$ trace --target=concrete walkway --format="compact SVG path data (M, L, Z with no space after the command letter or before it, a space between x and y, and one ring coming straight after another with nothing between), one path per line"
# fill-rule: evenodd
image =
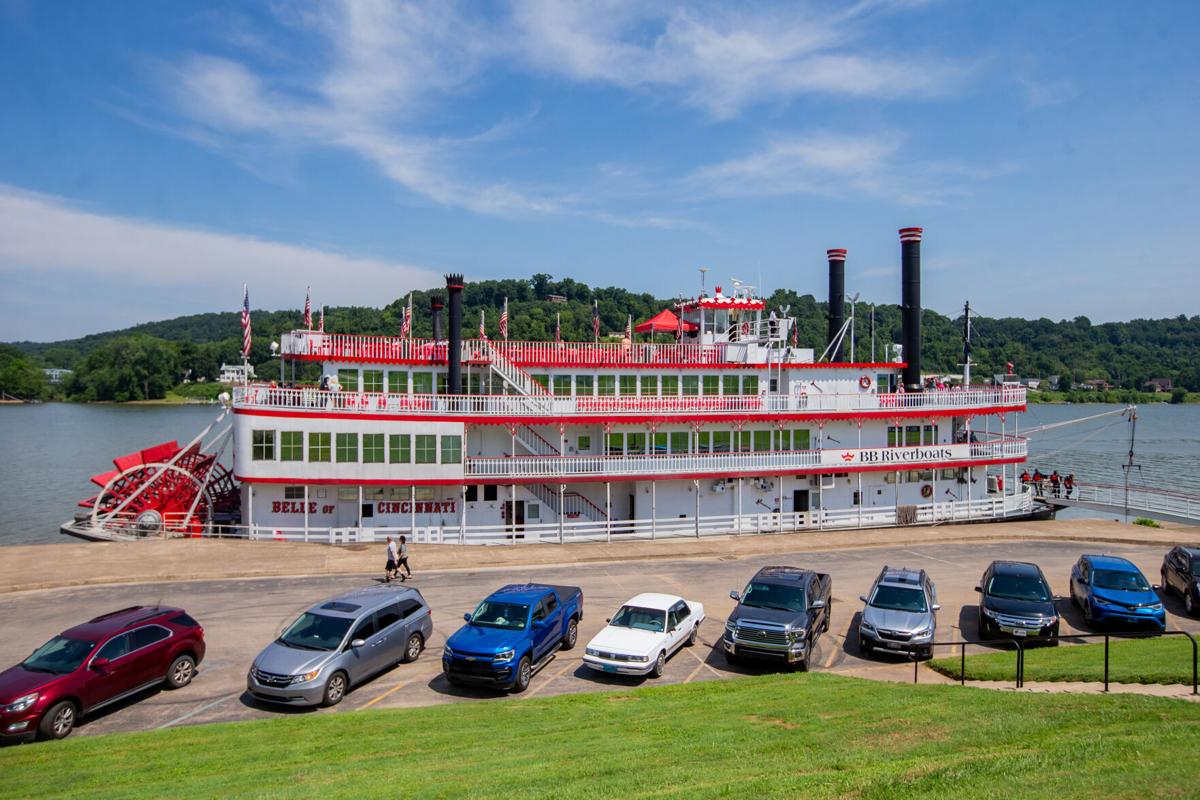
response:
M711 559L732 560L754 556L875 547L915 546L994 541L1076 541L1102 545L1161 545L1164 549L1192 536L1193 528L1151 528L1098 520L1043 521L839 531L833 532L803 531L795 533L621 541L565 545L525 544L486 546L440 545L410 546L411 564L416 573L450 570L469 571L527 566L677 559ZM78 543L0 547L0 593L86 585L279 576L369 574L384 570L384 544L339 546L281 542L187 539L110 543Z

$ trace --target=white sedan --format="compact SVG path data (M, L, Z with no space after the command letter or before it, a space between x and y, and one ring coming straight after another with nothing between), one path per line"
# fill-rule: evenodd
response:
M686 601L678 596L645 592L634 597L621 607L604 628L588 643L583 660L587 666L598 671L617 674L661 676L667 658L682 646L694 644L698 636L698 628L705 618L703 604L693 601Z

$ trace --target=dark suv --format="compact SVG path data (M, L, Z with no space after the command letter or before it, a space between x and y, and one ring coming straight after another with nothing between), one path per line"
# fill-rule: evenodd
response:
M1200 614L1200 547L1192 546L1176 546L1164 556L1161 572L1163 595L1173 592L1180 594L1183 599L1187 613L1193 616Z
M727 619L723 641L726 660L731 664L745 658L774 660L796 665L803 670L808 670L813 646L821 633L828 630L830 618L831 576L800 568L783 566L768 566L759 570L741 592L731 591L730 597L739 602Z
M79 717L161 683L173 689L188 685L206 651L202 627L180 608L134 606L102 615L53 637L19 664L0 673L0 737L6 739L63 738L71 732Z
M979 634L982 639L1002 638L1043 639L1057 646L1060 622L1055 603L1055 598L1039 566L1032 563L1005 561L993 561L986 570L976 591L980 593L979 610Z

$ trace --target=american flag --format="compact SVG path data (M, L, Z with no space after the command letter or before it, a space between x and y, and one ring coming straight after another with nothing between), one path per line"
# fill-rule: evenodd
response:
M484 309L481 309L480 321L479 326L479 339L487 339L486 331L485 318L485 313Z
M508 310L508 300L507 296L504 300L503 309L499 321L499 331L501 336L504 340L508 340L509 336L509 332L508 325L509 321Z
M312 330L312 320L310 296L311 294L311 287L306 287L306 297L304 309L304 330Z
M793 348L798 347L798 329L797 320L793 319L791 322L791 344Z
M248 358L250 351L252 338L250 309L248 297L248 286L244 284L244 291L243 306L241 316L241 325L243 333L242 340L242 353L244 358Z
M677 316L677 321L676 338L677 342L682 340L684 331L684 324L682 314L682 308Z
M411 292L408 298L408 302L403 311L402 316L401 330L400 334L401 338L409 338L411 334L412 320L412 296Z
M593 329L594 339L598 342L600 331L600 317L598 307L598 301L594 301L592 325Z
M561 343L562 339L561 334L561 313L559 312L556 316L555 341L557 343Z

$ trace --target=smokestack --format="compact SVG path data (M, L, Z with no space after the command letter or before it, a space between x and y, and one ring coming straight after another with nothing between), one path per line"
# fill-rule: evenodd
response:
M902 261L902 300L901 307L902 323L903 357L906 365L903 369L902 376L905 391L918 392L922 390L921 371L921 293L920 268L922 228L913 227L899 230Z
M845 320L844 300L845 296L844 268L847 253L847 249L827 249L829 282L828 325L827 345L835 340L844 324ZM836 348L830 355L829 360L833 362L841 362L843 358L843 345L840 341Z
M442 318L441 313L444 307L444 303L443 298L439 295L432 295L430 301L433 329L433 337L434 341L443 341Z
M462 295L464 280L462 274L450 274L445 277L448 295L449 315L448 348L448 375L447 388L449 395L462 395L461 366Z

